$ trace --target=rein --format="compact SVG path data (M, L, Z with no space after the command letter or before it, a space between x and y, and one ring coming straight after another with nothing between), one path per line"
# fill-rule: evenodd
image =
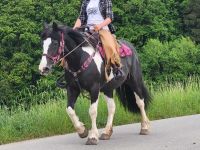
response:
M92 53L93 54L89 56L81 66L79 70L75 72L68 68L66 68L68 72L72 74L74 78L74 79L78 86L80 91L81 91L83 97L84 97L88 98L89 97L84 94L83 93L83 88L82 90L81 86L79 82L78 75L79 74L87 69L91 62L92 62L94 55L95 57L96 52L96 51ZM66 60L64 59L71 54L80 47L83 43L88 42L88 39L94 35L96 33L94 32L86 38L85 37L83 42L82 42L73 49L68 53L61 58L60 57L59 55L59 59L56 59L56 63L55 61L53 61L55 65L56 64L60 61L62 62ZM67 85L67 83L64 83L62 82L64 77L65 73L63 75L58 78L56 82L57 86L61 88L65 88ZM61 41L62 41L58 50L59 53L60 56L62 52L64 53L64 36L62 32L61 37ZM48 58L52 58L50 57L48 56ZM45 56L47 56L46 54Z
M84 41L78 45L72 50L61 58L60 59L58 62L61 61L69 55L79 48L83 43L88 42L88 39L94 35L96 33L94 32L89 36L88 35L87 39L84 39Z
M42 56L45 56L51 60L52 60L55 65L59 63L61 61L62 61L68 56L80 47L83 43L88 42L88 39L93 36L95 33L94 31L91 35L89 35L86 40L85 38L84 41L78 45L68 53L61 58L60 58L62 53L64 53L65 44L64 39L64 34L65 33L61 32L61 38L60 45L57 51L59 53L55 56L53 56L46 54L42 54Z
M72 73L74 77L77 77L78 74L87 69L87 68L92 61L94 56L95 56L96 52L97 51L93 52L93 54L88 57L88 59L84 62L79 70L75 72L68 68L66 69L71 73ZM64 61L64 59L80 47L83 43L88 42L88 39L94 35L95 33L94 31L91 35L84 39L85 40L78 45L72 50L61 58L60 59L57 63L60 61L62 61L60 62Z

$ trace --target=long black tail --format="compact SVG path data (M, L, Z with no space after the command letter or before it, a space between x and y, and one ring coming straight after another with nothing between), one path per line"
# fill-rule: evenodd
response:
M128 42L123 40L119 40L126 45L131 49L133 53L132 57L129 57L125 58L131 60L129 61L123 62L126 63L122 65L127 66L131 67L130 68L129 73L125 82L118 88L116 90L118 96L120 101L125 108L126 109L131 112L136 112L136 113L140 112L140 110L138 106L137 107L136 98L134 92L142 99L144 99L145 107L146 108L147 108L151 100L151 98L150 94L145 85L142 78L142 73L140 64L139 60L137 56L137 52L131 43ZM130 62L132 63L129 63Z
M139 108L136 103L136 99L134 93L134 91L136 91L133 86L132 88L127 84L125 83L123 84L118 88L116 90L118 96L120 101L124 107L124 108L133 113L134 111L134 113L138 113L140 112ZM144 84L144 83L141 84L142 98L144 98L145 108L147 108L151 100L151 97L147 89Z

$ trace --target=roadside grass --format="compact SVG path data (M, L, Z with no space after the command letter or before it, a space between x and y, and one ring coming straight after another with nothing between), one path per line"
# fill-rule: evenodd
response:
M195 77L191 78L189 78L188 81L183 84L178 82L174 83L163 84L157 89L155 88L151 90L152 93L154 97L150 108L148 114L149 117L153 119L160 119L172 117L187 115L198 114L200 113L200 82L199 78Z
M65 91L61 91L57 96L60 101L50 101L45 104L32 106L28 112L23 107L19 107L11 112L5 109L0 109L0 144L2 144L29 139L48 136L55 135L70 133L75 131L71 122L65 111L66 108ZM199 79L194 77L195 78L189 78L185 84L179 83L167 83L163 84L158 87L151 88L150 90L153 96L153 100L147 112L150 120L160 119L178 116L197 114L200 114L200 84ZM137 122L141 121L140 120L140 114L132 114L128 112L121 106L116 97L116 112L114 121L114 125L119 125ZM77 102L75 109L77 114L82 122L85 123L86 127L89 128L91 127L91 123L90 118L88 113L90 102L86 99L80 97ZM99 103L98 112L97 123L99 129L105 126L107 118L107 108L106 104L102 95L101 94Z

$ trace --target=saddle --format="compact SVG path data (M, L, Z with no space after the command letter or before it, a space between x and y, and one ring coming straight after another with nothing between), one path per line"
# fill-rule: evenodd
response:
M99 51L103 59L105 59L105 49L103 47L98 33L96 32L88 31L90 32L84 32L82 33L87 40L96 50L96 47ZM119 50L120 57L122 57L131 56L133 52L130 48L120 41L118 39L119 48L120 52Z
M86 38L88 42L95 48L97 47L97 46L100 42L100 38L98 33L93 31L86 31L88 32L84 32L82 33L85 38L85 40Z

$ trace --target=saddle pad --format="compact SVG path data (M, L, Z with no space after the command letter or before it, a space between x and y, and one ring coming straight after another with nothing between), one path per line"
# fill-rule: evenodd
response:
M122 57L131 56L133 52L132 51L129 47L124 44L121 44L120 47L120 57ZM101 46L103 45L99 45L98 48L100 53L103 58L105 58L105 51L103 47Z

